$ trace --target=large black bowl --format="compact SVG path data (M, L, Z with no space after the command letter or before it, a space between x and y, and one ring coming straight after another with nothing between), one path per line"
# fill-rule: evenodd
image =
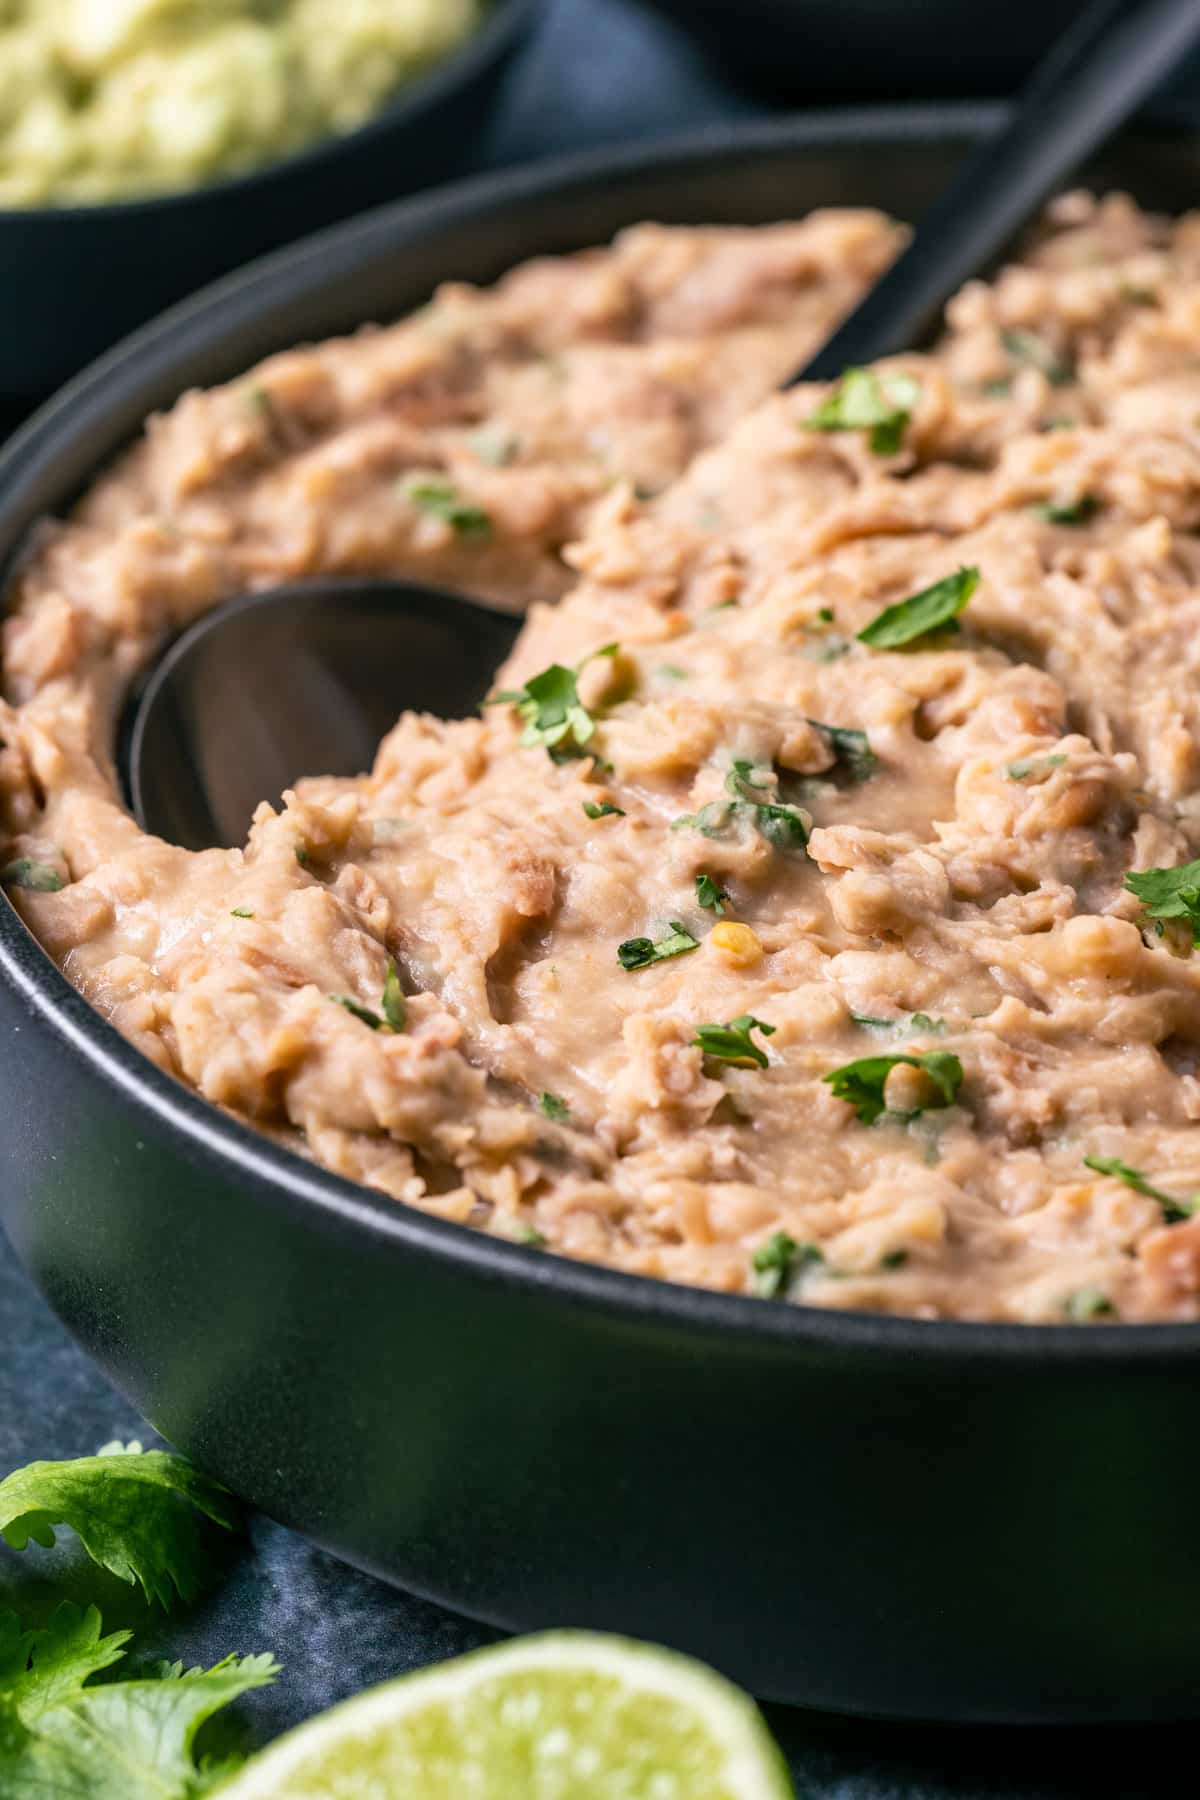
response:
M259 1507L355 1562L472 1614L516 1628L561 1623L617 1628L696 1650L764 1694L836 1709L969 1720L1129 1719L1196 1715L1200 1561L1193 1521L1200 1480L1200 1327L988 1327L833 1314L696 1291L569 1263L437 1222L312 1167L213 1110L154 1069L86 1006L3 903L0 924L5 1169L0 1209L16 1247L60 1315L158 1429ZM62 394L0 458L0 558L11 556L38 515L61 506L153 409L189 385L230 377L264 352L411 307L443 276L489 279L521 256L595 242L633 219L764 221L828 202L870 201L910 214L928 202L981 121L955 110L851 115L714 135L683 147L598 157L463 187L365 219L263 264L145 331ZM1098 172L1165 208L1184 205L1200 187L1200 143L1129 142Z
M140 201L83 207L0 209L0 268L3 272L3 328L0 332L0 415L24 411L136 325L239 264L320 227L458 173L500 88L500 77L533 21L541 0L493 0L491 15L473 40L410 84L374 119L348 135L328 137L302 152L246 175Z

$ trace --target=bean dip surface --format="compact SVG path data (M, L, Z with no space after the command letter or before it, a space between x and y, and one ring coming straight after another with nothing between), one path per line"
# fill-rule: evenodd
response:
M489 292L451 286L407 323L275 357L239 383L186 397L97 483L69 521L44 527L11 584L0 708L0 829L8 897L79 990L163 1070L327 1167L418 1208L547 1250L656 1277L826 1307L1017 1322L1200 1317L1200 860L1200 217L1152 219L1121 197L1059 200L1019 263L958 295L939 346L822 387L772 392L895 252L899 228L869 211L831 211L769 229L632 229L609 250L522 267ZM489 594L530 615L492 704L463 722L405 714L360 779L313 778L257 814L246 848L193 854L142 834L117 797L113 726L128 681L179 627L231 594L317 571L393 571Z

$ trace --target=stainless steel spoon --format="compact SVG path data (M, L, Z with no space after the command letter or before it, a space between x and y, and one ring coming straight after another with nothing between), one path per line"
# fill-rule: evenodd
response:
M222 608L185 632L157 666L127 711L121 758L132 809L145 828L189 849L242 843L254 807L310 771L352 776L370 767L378 740L406 707L457 717L476 707L515 641L520 619L459 595L400 581L319 578L302 586L270 589ZM1036 72L1009 124L977 152L921 225L904 253L796 379L831 380L844 369L921 343L962 280L987 268L1046 199L1151 93L1200 37L1200 0L1095 0Z

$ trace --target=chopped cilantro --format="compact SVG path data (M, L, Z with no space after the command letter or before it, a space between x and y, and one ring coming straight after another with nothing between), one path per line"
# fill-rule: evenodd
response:
M1185 919L1191 924L1194 943L1200 944L1200 859L1174 868L1158 868L1126 874L1124 887L1141 900L1148 916L1155 919Z
M758 805L753 806L754 823L759 832L774 848L787 852L805 849L809 839L809 821L799 808L786 805Z
M252 919L256 916L252 909L245 907L238 907L231 910L231 916L240 919Z
M1159 1203L1167 1223L1177 1223L1192 1217L1200 1208L1200 1193L1185 1199L1179 1199L1154 1186L1142 1172L1114 1157L1088 1156L1084 1158L1085 1166L1098 1173L1114 1177L1132 1190Z
M871 1125L887 1110L884 1094L886 1080L894 1068L903 1064L924 1071L936 1088L938 1097L904 1115L910 1118L925 1110L952 1105L963 1079L963 1069L959 1058L951 1052L935 1051L922 1054L899 1053L860 1059L830 1072L822 1078L836 1096L852 1106L860 1122Z
M523 1221L517 1221L511 1229L512 1240L516 1243L530 1248L543 1248L547 1242L545 1235L533 1226Z
M25 856L12 861L0 871L0 884L38 892L58 892L66 885L60 871L52 865Z
M403 1032L407 1022L407 1004L394 960L389 957L386 968L386 973L381 1002L383 1017L388 1027L394 1032Z
M307 847L302 844L295 846L295 858L297 863L303 868L307 868L310 859Z
M730 898L713 877L706 873L700 873L695 876L695 886L697 903L703 908L719 915L723 915L725 904Z
M1057 753L1043 757L1018 760L1008 764L1004 773L1013 781L1022 782L1029 780L1033 775L1048 771L1065 763L1067 759L1065 754Z
M596 820L609 816L622 817L626 816L624 810L609 802L596 802L586 801L582 803L584 812L589 819Z
M456 534L464 538L481 539L488 537L492 529L492 522L488 513L478 506L465 500L453 483L443 479L424 479L411 482L403 489L407 499L420 510L447 523Z
M617 957L623 969L632 972L691 951L699 947L699 943L680 921L670 921L670 934L656 941L644 936L624 941L618 948Z
M798 1275L807 1267L824 1262L823 1254L815 1244L798 1242L785 1231L776 1232L753 1253L754 1291L760 1298L787 1298Z
M502 691L493 696L488 705L508 704L514 707L526 726L520 742L526 747L544 747L556 762L582 753L595 732L595 721L579 699L577 678L590 661L616 656L619 646L613 642L593 652L572 669L556 663L529 680L522 689Z
M920 397L919 385L904 372L878 372L862 368L848 368L832 391L816 410L803 421L805 428L823 431L870 430L869 445L875 455L892 455L898 451L913 410Z
M1075 378L1075 368L1069 357L1061 354L1037 334L1021 329L1011 329L1002 332L1001 336L1004 347L1013 358L1037 369L1054 386L1068 386Z
M385 1022L380 1014L362 1004L353 996L342 994L330 994L326 997L333 1003L341 1007L372 1030L379 1030L384 1027Z
M1100 510L1100 501L1093 495L1084 493L1073 501L1037 503L1031 510L1039 517L1049 523L1062 526L1077 526L1083 524Z
M980 584L980 570L975 567L963 567L956 572L903 600L887 607L857 635L860 641L878 648L897 648L951 623L963 610Z
M817 617L820 621L831 624L834 620L834 614L833 609L827 606L823 606L818 609Z
M725 1024L709 1024L699 1026L691 1042L712 1058L737 1064L754 1064L765 1069L769 1064L769 1059L764 1049L752 1041L750 1033L756 1029L764 1036L773 1035L777 1028L746 1013Z
M942 1035L947 1029L945 1021L923 1012L913 1013L907 1021L902 1018L891 1020L864 1015L850 1014L852 1022L861 1028L879 1031L893 1031L905 1029Z
M1107 1295L1100 1289L1094 1286L1085 1286L1068 1296L1063 1304L1063 1312L1068 1319L1078 1322L1085 1322L1096 1318L1117 1316L1117 1309Z
M570 1117L570 1109L566 1102L559 1096L549 1091L543 1091L538 1102L539 1109L544 1116L558 1122L567 1122Z
M778 794L778 783L774 772L743 758L735 758L726 777L726 787L737 803L748 808L756 829L777 849L788 851L805 848L808 842L809 821L799 808L763 798Z
M849 782L856 785L869 779L876 771L879 759L871 748L866 734L861 730L829 725L810 718L808 723L825 736L835 757L835 771L842 771Z
M693 828L705 837L716 838L723 836L735 815L735 806L729 802L709 802L696 813L678 816L672 823L671 830Z
M897 1270L905 1266L910 1258L907 1250L900 1248L887 1253L881 1258L880 1269L889 1272Z

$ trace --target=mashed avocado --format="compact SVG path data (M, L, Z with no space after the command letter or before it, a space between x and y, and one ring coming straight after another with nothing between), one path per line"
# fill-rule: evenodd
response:
M383 106L407 78L461 43L480 23L486 0L0 0L0 207L95 203L199 184L274 160L324 135L349 131Z

